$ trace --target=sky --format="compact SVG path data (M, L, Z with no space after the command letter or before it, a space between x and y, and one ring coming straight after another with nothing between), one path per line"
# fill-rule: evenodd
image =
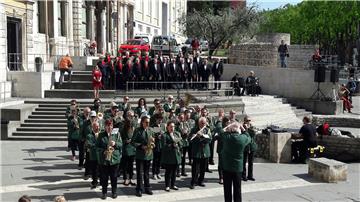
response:
M259 6L259 10L264 10L262 9L269 10L267 9L271 10L282 6L288 3L295 5L296 4L301 2L301 0L267 0L246 0L246 1L248 5L255 2Z

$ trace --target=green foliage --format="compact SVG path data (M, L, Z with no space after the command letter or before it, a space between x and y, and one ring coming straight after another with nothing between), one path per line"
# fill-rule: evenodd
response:
M304 1L296 5L289 5L273 10L260 12L263 20L260 26L260 32L265 33L277 32L280 33L291 33L291 43L298 44L319 44L324 51L328 53L340 53L340 47L351 47L359 36L360 28L360 1Z
M254 34L258 24L259 20L259 16L255 9L255 6L242 8L238 7L234 9L226 8L228 9L218 10L216 15L212 8L205 9L201 10L194 10L186 15L185 14L178 19L182 27L182 31L186 36L191 37L196 37L206 39L209 43L209 56L211 57L214 51L221 45L227 41L231 41L243 38Z

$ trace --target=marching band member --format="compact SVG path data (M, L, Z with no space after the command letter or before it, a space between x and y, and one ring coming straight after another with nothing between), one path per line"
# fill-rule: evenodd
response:
M133 166L135 157L136 149L131 143L131 140L133 136L135 128L137 127L137 121L135 117L134 119L134 115L133 111L128 111L127 114L122 132L121 133L123 145L123 154L122 158L123 168L123 173L124 185L128 187L129 184L134 185L136 184L132 182L133 174Z
M174 101L174 99L172 95L169 95L168 98L168 102L164 104L163 109L164 107L165 112L170 112L172 108L175 112L176 108L176 105Z
M110 110L110 114L105 114L104 118L106 119L104 120L112 120L113 124L113 127L116 128L122 128L123 122L123 111L119 111L119 108L116 104L112 106Z
M150 118L147 116L143 116L140 123L140 127L136 129L132 138L131 142L136 148L136 156L135 154L136 162L137 184L136 191L136 195L141 198L142 194L143 188L145 188L145 193L152 195L153 193L151 190L149 179L149 175L150 163L153 158L153 149L155 145L155 141L153 137L153 133L149 130Z
M242 125L237 122L233 122L227 128L223 128L225 132L221 135L221 140L223 145L221 153L222 163L223 168L224 196L225 202L231 202L233 197L235 202L241 202L241 181L243 165L243 155L245 146L250 143L250 139L246 133ZM233 189L233 195L232 192L232 187Z
M76 159L75 154L75 149L76 151L79 147L80 133L81 123L82 123L80 118L78 115L77 109L75 106L71 106L70 109L71 114L67 122L68 134L68 138L69 148L70 148L72 153L71 160L73 161Z
M100 131L99 123L95 121L95 122L92 123L92 128L91 132L87 135L86 140L87 154L87 158L86 162L87 168L85 172L86 174L87 170L90 172L92 177L91 188L92 189L96 188L98 185L98 171L97 166L98 168L97 149L97 144Z
M247 116L245 116L243 126L251 139L250 143L245 147L244 154L243 168L242 177L243 181L252 180L250 181L255 181L254 177L253 176L253 165L254 155L256 151L257 147L257 145L255 142L255 132L254 128L251 123L251 119ZM248 174L246 178L246 175L246 161L248 164Z
M224 110L225 109L221 108L219 109L218 110L218 116L212 118L212 123L214 124L214 128L213 135L214 136L217 131L215 133L215 130L220 126L221 128L222 124L222 120L225 116ZM215 139L212 139L212 141L210 145L210 153L209 164L211 165L215 165L213 158L214 151L214 147Z
M127 111L131 110L131 104L129 102L129 98L128 96L124 96L123 98L123 102L119 104L118 108L119 108L120 111L123 111L123 114L124 118L125 118Z
M190 110L186 110L185 113L185 120L189 126L189 130L191 130L194 126L195 128L195 122L192 118L191 120L192 111ZM189 146L188 147L188 151L189 165L192 165L192 153L191 151L192 145L190 141L190 134L188 137Z
M207 121L205 117L201 117L198 121L198 126L196 126L192 129L190 134L192 135L190 140L192 144L192 155L193 159L192 168L192 178L190 188L194 189L195 184L204 187L205 185L203 182L204 179L207 162L210 155L210 151L209 144L211 141L211 134L210 130L207 126Z
M157 113L153 115L153 116L155 120L155 123L151 124L150 126L153 131L154 136L155 140L155 146L153 150L153 155L152 170L153 178L154 180L161 179L160 174L161 151L162 147L161 143L161 139L165 130L165 127L163 123L162 124L163 119L162 114L158 113Z
M230 110L229 114L229 118L231 123L235 122L239 122L239 121L236 117L236 111L234 110Z
M175 186L176 175L176 170L181 160L181 152L180 150L182 142L182 139L179 133L175 131L175 124L173 121L169 121L166 128L167 130L163 136L161 140L162 151L161 154L161 162L162 164L165 168L165 190L169 192L170 188L174 190L178 190L178 186Z
M143 115L147 115L148 113L148 111L145 98L140 98L138 101L138 106L135 110L135 113L138 118L139 118Z
M188 141L190 131L190 127L189 122L186 121L184 113L180 113L178 116L178 121L176 124L176 131L179 132L182 138L182 146L181 150L182 154L181 163L181 175L183 176L187 176L185 169L186 153L188 152L189 144L189 139Z
M223 173L222 158L221 153L223 146L223 145L221 138L222 134L223 136L224 131L223 129L227 127L230 123L229 119L227 117L223 117L221 122L218 121L216 125L215 131L214 140L217 141L217 148L216 152L218 153L218 168L219 180L219 184L223 184Z
M91 127L90 114L90 109L89 107L85 107L83 110L83 114L80 116L82 124L81 125L80 131L79 148L79 170L83 170L82 169L84 166L85 148L85 143L86 137L91 131L92 125Z
M106 199L107 193L108 180L110 176L112 191L112 198L117 198L117 176L122 153L122 143L121 136L118 129L113 130L113 123L111 119L105 120L105 131L100 133L98 139L98 145L100 172L100 182L102 186L102 199Z

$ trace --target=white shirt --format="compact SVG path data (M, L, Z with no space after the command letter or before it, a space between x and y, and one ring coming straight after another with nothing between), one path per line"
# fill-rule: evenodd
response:
M193 65L193 64L190 64L190 68L192 71Z
M183 72L185 69L184 68L184 64L182 64L182 68Z

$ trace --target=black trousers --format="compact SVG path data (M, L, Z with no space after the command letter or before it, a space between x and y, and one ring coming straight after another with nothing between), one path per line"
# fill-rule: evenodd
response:
M214 162L213 158L214 154L214 145L215 141L216 140L212 139L210 145L209 144L210 148L210 153L209 162Z
M152 174L155 175L159 175L160 173L160 166L161 156L161 152L155 151L153 153L152 171Z
M90 184L94 185L98 183L98 165L97 160L93 160L95 161L87 161L87 164L86 162L89 172L91 173L92 179L92 183Z
M178 165L176 164L164 164L165 172L165 187L174 187L175 185L176 176L176 172Z
M133 165L135 157L136 156L123 156L122 161L123 159L123 179L125 180L130 179L130 181L133 177Z
M116 193L117 187L117 176L119 164L116 165L101 165L100 168L100 177L101 175L100 181L102 188L102 192L103 194L107 193L108 180L110 176L111 185L112 189L112 193Z
M218 169L219 179L223 179L223 175L222 162L222 158L220 154L218 153L219 160L218 161Z
M214 86L215 89L221 89L221 83L217 81L221 81L221 77L219 76L214 76L215 83Z
M232 197L234 202L240 202L242 201L241 192L241 177L242 173L240 172L231 172L223 170L223 174L224 180L223 178L224 186L224 196L225 202L232 202ZM232 191L232 187L233 189L233 194Z
M252 152L249 145L245 147L244 151L243 168L242 177L246 178L246 176L249 178L252 178L253 176L253 166L254 154L253 150ZM246 167L246 161L248 164L248 168L247 170ZM248 174L246 175L246 171L248 170Z
M189 147L182 147L182 155L181 168L181 172L184 173L185 173L185 169L186 157L186 153L189 152ZM189 158L190 157L190 153L188 153Z
M304 163L307 157L307 148L308 148L304 141L296 141L291 144L292 153L292 157L295 162L299 162Z
M84 145L85 147L85 141L79 140L79 147L78 145L79 149L79 165L77 166L81 167L79 166L84 166L84 162L85 158L84 159L85 155L85 150Z
M192 176L191 185L194 185L195 183L199 184L203 183L204 180L206 167L208 163L208 158L193 158L192 167Z
M150 189L149 175L150 163L152 161L148 160L142 160L136 159L136 167L137 181L137 185L136 190L139 191L143 191L143 188L148 189Z

